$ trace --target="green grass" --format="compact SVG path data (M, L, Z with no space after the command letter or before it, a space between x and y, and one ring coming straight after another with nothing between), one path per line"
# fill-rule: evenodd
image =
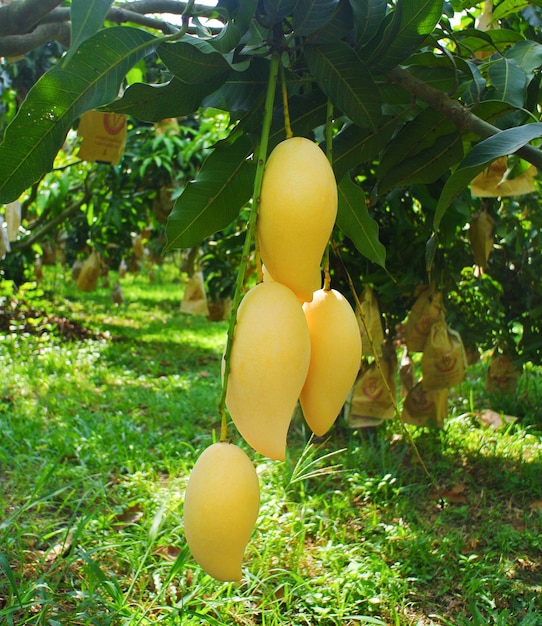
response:
M340 419L326 440L312 441L299 416L291 426L287 461L272 462L248 450L230 425L230 436L246 450L259 470L262 494L260 515L245 557L243 582L235 584L218 583L205 574L190 557L183 537L182 504L187 479L198 454L218 436L219 369L227 325L181 314L179 307L183 287L175 270L166 266L152 285L144 275L122 279L127 304L115 307L106 288L81 295L57 273L50 272L43 287L48 297L47 311L81 322L96 333L93 339L66 342L55 334L2 336L0 347L0 624L148 625L152 624L329 625L385 624L404 626L487 624L533 626L542 624L542 375L532 366L522 377L516 398L487 397L483 388L484 363L470 369L466 380L452 393L449 418L441 431L401 426L396 420L372 431L350 431ZM475 412L488 407L521 417L517 422L496 431L480 425ZM412 446L416 445L432 479L427 476Z

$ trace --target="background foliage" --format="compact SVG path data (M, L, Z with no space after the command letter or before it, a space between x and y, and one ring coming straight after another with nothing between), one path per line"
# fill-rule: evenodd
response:
M468 344L488 348L501 339L526 360L541 361L538 314L541 297L538 276L540 223L537 192L520 198L482 199L471 197L469 182L499 156L510 155L510 179L524 170L526 161L541 166L540 152L532 146L542 134L540 123L541 7L504 1L494 8L474 2L351 0L280 0L220 1L215 8L180 2L167 5L182 17L175 26L149 16L156 4L72 1L51 3L31 25L35 32L49 22L71 28L71 43L62 38L3 66L4 131L0 152L0 201L9 202L28 193L25 229L14 248L24 249L35 219L51 220L67 197L77 203L89 226L72 216L67 232L83 228L76 238L107 250L114 263L129 249L132 234L151 222L163 243L164 232L149 207L165 187L172 187L176 201L165 228L165 250L197 247L211 236L214 241L205 258L221 266L217 245L222 229L238 229L253 187L253 155L259 141L265 88L271 55L280 55L283 93L277 92L269 149L285 137L284 94L293 132L322 142L328 100L333 104L333 165L339 187L339 213L335 238L359 289L367 282L375 286L390 333L403 320L419 284L434 279L445 295L449 316ZM62 146L83 111L98 107L131 115L131 128L126 156L118 167L72 165L56 174ZM494 249L484 277L473 276L468 227L474 212L485 206L496 221ZM165 118L181 119L180 132L154 137L151 125ZM33 0L20 0L0 9L5 15L17 5L29 7ZM40 249L26 246L27 262ZM337 286L345 287L335 260ZM9 254L3 262L7 277L11 271ZM84 180L93 193L84 198ZM215 127L205 111L215 111ZM206 149L215 144L204 163Z

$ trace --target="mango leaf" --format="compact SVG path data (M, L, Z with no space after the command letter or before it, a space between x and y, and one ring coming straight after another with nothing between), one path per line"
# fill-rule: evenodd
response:
M210 39L209 42L216 50L224 54L234 49L239 43L243 35L247 32L257 6L258 0L243 0L237 3L236 9L230 17L222 31L216 36Z
M442 136L453 134L459 137L455 127L443 114L429 107L424 109L412 120L407 123L387 146L378 166L377 177L382 185L380 189L387 189L402 180L408 168L404 169L406 163L422 152L430 159L429 164L433 158L437 158L440 152L438 148L433 152L425 152L441 141ZM403 173L398 179L393 171L402 165ZM455 164L459 161L463 155L461 150ZM419 165L417 164L413 166L412 172L416 171ZM445 169L449 167L454 163L450 163ZM447 149L443 145L443 150ZM383 184L385 178L387 182Z
M338 186L338 205L337 224L346 236L352 241L359 252L369 260L385 268L386 251L378 236L379 231L377 223L369 214L365 200L365 195L361 187L352 181L349 175L344 175Z
M456 38L461 45L473 52L494 52L504 50L509 46L514 44L524 39L523 35L519 32L506 28L497 28L484 31L473 29L466 29L455 33Z
M264 9L266 17L272 25L282 20L283 18L292 13L296 6L297 0L263 0Z
M430 184L437 180L463 157L463 146L460 134L456 132L440 136L436 142L410 156L406 156L404 160L387 171L378 184L378 193L382 194L394 187L418 184Z
M21 193L52 168L54 159L62 145L72 123L85 111L100 107L112 101L117 96L120 84L128 71L137 61L153 49L159 40L144 30L128 27L111 27L100 31L82 43L70 61L56 65L49 71L32 87L17 114L6 129L4 139L0 146L0 202L8 203L18 198Z
M176 248L185 248L199 245L206 237L223 228L233 221L240 211L247 203L252 195L255 166L253 162L246 160L252 150L251 140L245 135L241 135L239 139L233 143L224 142L217 146L205 161L195 180L189 183L177 200L168 218L166 229L167 242L163 252Z
M507 59L515 60L525 73L528 81L531 81L542 66L542 44L531 40L524 40L518 42L506 51L505 55Z
M336 9L331 18L325 23L324 27L314 32L311 36L311 43L328 43L343 39L349 41L353 39L354 33L354 22L353 13L350 5L346 2L340 2L336 5Z
M525 0L504 0L496 5L493 11L492 19L492 23L495 23L504 18L510 15L518 12L528 7L532 2Z
M309 136L315 127L325 124L327 107L327 98L319 89L315 89L305 94L292 96L289 100L290 123L294 136ZM273 150L277 143L286 139L286 135L284 125L284 112L282 106L274 112L272 125L269 137L269 151Z
M168 68L178 79L187 84L199 84L211 82L215 82L217 78L221 76L226 77L231 67L222 55L209 46L211 52L204 52L189 41L182 40L176 43L163 43L157 48L157 53Z
M430 35L442 16L444 0L399 0L394 11L394 19L389 25L389 30L394 34L391 39L387 38L373 50L370 59L375 66L376 71L384 71L396 66L408 57L420 47L428 35Z
M70 41L70 48L63 60L65 64L73 55L82 42L94 35L102 26L113 0L72 0L70 11L71 28Z
M307 46L305 53L305 59L321 90L332 100L334 104L358 126L370 128L375 131L381 118L381 103L379 91L369 71L350 46L343 42L337 42L333 44L325 44L318 46Z
M356 40L358 44L363 45L373 38L384 18L387 10L387 0L349 0L354 14L356 30Z
M122 97L103 108L108 111L130 115L140 120L148 122L156 122L166 118L187 116L196 111L201 105L205 97L219 86L211 83L196 85L189 85L174 78L168 83L157 85L138 83L129 86Z
M453 124L441 113L430 107L426 107L418 115L404 125L388 145L381 158L378 168L377 176L380 180L390 169L420 151L434 144L439 135L449 132L454 128ZM441 125L446 126L441 132Z
M323 28L332 17L337 7L338 0L298 0L293 14L293 24L296 35L309 35Z
M446 182L440 196L435 213L433 226L435 231L438 230L439 225L446 210L457 196L464 190L475 176L482 171L494 160L500 157L512 154L532 140L538 137L542 137L542 123L535 123L504 130L480 142L474 146Z
M337 180L342 180L346 173L356 166L375 158L378 154L388 143L405 114L404 110L401 115L388 120L374 132L367 129L362 129L354 125L349 126L336 135L333 141L333 169Z
M250 110L254 104L260 99L261 94L265 91L267 83L267 78L269 71L269 61L262 59L254 59L248 68L242 72L231 72L227 79L221 87L209 95L204 101L204 106L216 108L228 111L231 113Z
M514 59L510 59L502 57L489 65L488 72L488 79L495 92L495 99L499 99L512 105L519 108L523 107L526 96L527 84L527 76L523 70Z

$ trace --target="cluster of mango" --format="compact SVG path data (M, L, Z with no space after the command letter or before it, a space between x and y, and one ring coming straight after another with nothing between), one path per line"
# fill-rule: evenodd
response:
M337 211L337 187L332 168L324 153L313 141L294 136L277 145L267 160L258 207L257 242L264 267L263 280L247 292L238 309L232 344L226 394L226 406L239 433L253 449L272 459L285 459L288 429L298 400L307 424L317 436L325 434L335 421L355 381L361 363L361 336L355 312L341 293L322 284L321 261L335 222ZM237 446L222 442L211 445L199 458L188 482L184 506L185 535L192 554L207 573L220 580L240 580L244 553L259 512L259 484L255 468L246 454Z

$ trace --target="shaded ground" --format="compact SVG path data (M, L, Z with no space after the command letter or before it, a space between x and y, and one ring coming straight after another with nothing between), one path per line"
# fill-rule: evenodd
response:
M52 334L67 340L83 340L102 337L103 334L87 327L80 322L66 317L35 308L30 304L24 301L3 299L0 303L0 332L5 333L35 335Z

